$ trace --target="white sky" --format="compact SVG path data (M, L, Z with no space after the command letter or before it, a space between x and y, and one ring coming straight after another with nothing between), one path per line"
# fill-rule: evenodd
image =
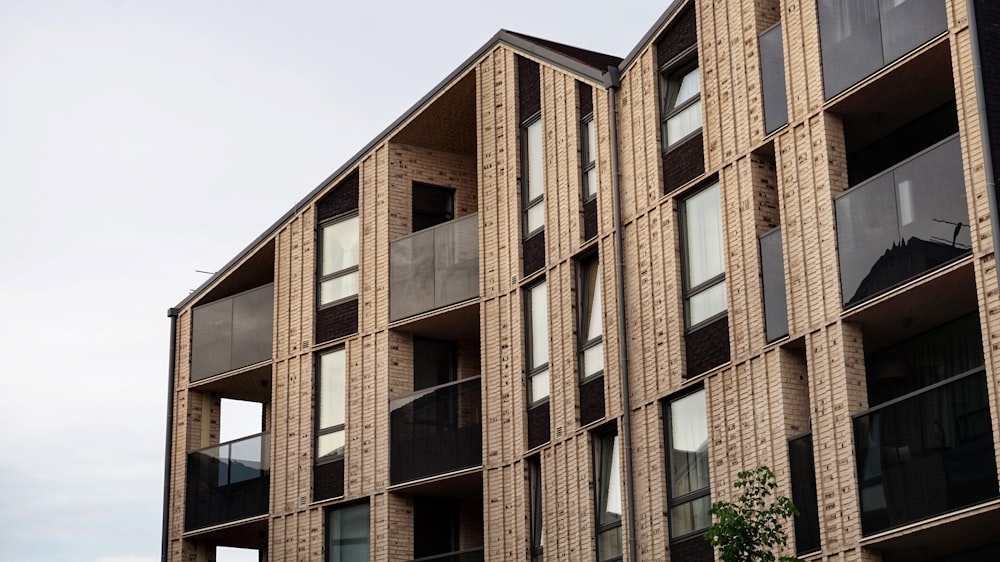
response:
M169 323L165 313L208 277L194 270L216 271L502 28L623 57L669 5L669 0L615 3L586 0L509 0L502 4L469 1L381 2L262 1L0 0L0 311L0 561L152 562L159 559Z

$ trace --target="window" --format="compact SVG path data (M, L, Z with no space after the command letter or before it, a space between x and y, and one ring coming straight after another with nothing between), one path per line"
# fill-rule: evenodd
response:
M451 189L415 182L412 186L412 199L411 203L412 219L412 232L416 232L454 219L454 199L455 191Z
M695 55L686 55L684 62L669 65L661 72L663 97L662 104L663 133L665 147L670 147L702 128L702 121L700 97L700 74Z
M720 197L720 188L717 182L688 197L681 202L681 214L685 311L686 324L689 329L723 314L727 311Z
M580 351L580 373L582 381L603 374L604 368L604 360L602 339L603 329L603 318L601 300L601 280L598 256L594 255L580 261L580 313L579 317Z
M544 161L541 117L537 117L522 126L521 133L522 183L524 214L524 235L528 237L544 228L545 219L544 210Z
M598 184L596 165L596 128L593 113L590 113L583 118L581 122L581 153L583 196L584 200L588 201L593 199L597 196Z
M323 306L357 296L358 291L359 219L357 215L321 225L320 256L320 290L319 305Z
M543 562L544 535L542 508L542 489L540 460L537 456L527 460L529 482L530 512L531 562Z
M454 342L427 338L413 337L413 366L414 370L413 383L413 390L417 391L438 386L457 380L457 350Z
M319 355L318 361L318 374L316 385L316 462L322 462L342 458L344 453L345 437L345 422L346 350L341 348Z
M669 520L671 539L696 537L712 523L708 512L711 506L709 472L707 418L704 388L685 396L670 401L667 406L668 427L667 431Z
M361 562L370 560L369 547L370 530L369 513L369 507L368 502L330 508L326 512L326 533L327 537L325 558L326 562Z
M529 404L534 404L549 397L549 374L548 307L546 283L542 281L526 290L526 349L528 376Z
M594 452L597 489L596 497L598 562L622 560L621 529L621 514L622 510L619 445L618 437L615 432L596 435Z

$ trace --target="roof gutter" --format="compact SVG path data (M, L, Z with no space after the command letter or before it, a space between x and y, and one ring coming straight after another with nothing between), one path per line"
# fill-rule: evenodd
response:
M167 314L170 319L170 341L168 362L169 366L166 429L164 456L164 481L161 550L161 562L167 562L169 549L169 522L172 472L171 467L172 462L171 448L173 437L173 424L177 338L177 321L179 310L175 308L169 308Z
M986 188L989 208L994 257L997 255L997 244L1000 240L1000 216L998 212L993 161L986 104L986 93L984 87L981 56L979 43L978 24L975 5L975 0L967 0L967 13L974 73L977 109L979 120L984 172L986 179Z
M618 343L620 363L619 367L621 395L621 405L623 413L622 430L628 528L627 549L630 562L637 562L637 539L633 476L632 472L633 460L627 333L625 307L623 240L623 228L619 163L618 118L616 94L621 85L619 67L610 66L605 76L604 83L609 96L609 112L612 184L614 204L614 238L616 257L616 272Z

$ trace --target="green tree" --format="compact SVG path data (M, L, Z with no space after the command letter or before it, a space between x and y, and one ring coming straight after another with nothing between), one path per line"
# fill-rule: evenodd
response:
M723 562L773 562L777 559L783 562L804 562L796 557L776 557L773 551L777 547L784 547L787 543L787 536L782 526L782 521L799 513L790 498L774 495L777 487L773 472L765 465L752 470L739 472L734 488L742 491L736 502L721 501L714 504L709 512L715 521L703 536L712 546L718 548Z

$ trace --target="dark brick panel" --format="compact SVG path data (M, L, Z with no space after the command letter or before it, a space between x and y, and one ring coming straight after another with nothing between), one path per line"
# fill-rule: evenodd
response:
M668 193L697 177L705 172L703 139L701 131L699 133L663 154L664 193Z
M699 536L690 539L675 543L671 543L670 548L670 558L672 561L685 562L714 562L714 553L712 548L709 543Z
M317 223L357 209L359 198L359 173L355 171L343 180L320 200L317 205Z
M356 333L358 328L358 300L354 299L337 305L317 310L316 317L316 332L315 343L321 343L341 338Z
M524 274L526 276L543 268L545 264L545 232L541 231L524 240L522 249Z
M550 440L550 403L548 401L528 409L527 417L527 436L529 449L545 444Z
M577 81L577 84L579 92L579 103L580 107L579 112L581 117L585 116L593 112L593 88L585 83Z
M693 377L725 363L730 360L730 351L728 315L687 334L685 338L685 347L687 368L685 378Z
M697 42L697 32L695 12L693 3L689 3L675 18L673 22L669 25L657 40L656 44L657 56L657 65L663 65Z
M589 240L595 237L598 233L598 223L597 202L596 198L586 202L583 204L584 224L584 239Z
M531 117L540 111L540 80L539 67L538 63L522 57L517 56L518 83L519 121L523 123L526 119Z
M580 421L581 425L586 425L605 417L605 393L604 376L599 376L580 385Z
M313 501L319 501L327 499L339 497L344 495L344 460L340 459L335 461L314 465L313 470Z

